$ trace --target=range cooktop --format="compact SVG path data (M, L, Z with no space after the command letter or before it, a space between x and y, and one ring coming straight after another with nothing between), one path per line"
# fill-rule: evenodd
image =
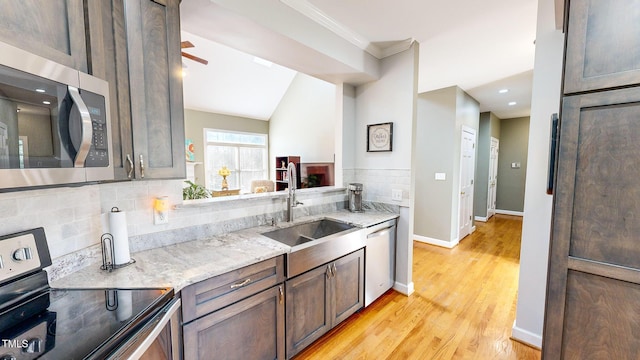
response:
M173 297L173 290L164 289L48 289L5 311L1 315L3 326L7 325L8 318L13 318L14 325L1 331L0 336L2 343L0 350L0 359L8 358L23 359L81 359L102 358L113 351L115 347L146 322L156 311ZM19 316L10 316L17 308Z
M141 328L175 297L173 290L165 288L153 289L56 289L50 288L44 267L52 265L43 229L39 228L19 233L0 237L0 342L0 359L52 359L56 360L93 359L104 359Z

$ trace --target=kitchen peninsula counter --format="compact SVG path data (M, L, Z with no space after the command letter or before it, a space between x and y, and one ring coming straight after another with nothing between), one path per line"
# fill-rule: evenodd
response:
M273 226L264 225L213 237L209 239L190 241L143 251L132 253L132 257L137 261L133 264L110 272L100 270L100 264L95 263L78 271L52 282L51 286L55 288L146 288L171 287L177 292L188 285L287 253L292 249L290 247L260 234L276 229L288 227L295 224L307 222L322 218L327 218L348 223L363 228L396 218L398 214L388 212L370 211L362 213L352 213L345 210L322 215L301 217L293 223L283 222Z

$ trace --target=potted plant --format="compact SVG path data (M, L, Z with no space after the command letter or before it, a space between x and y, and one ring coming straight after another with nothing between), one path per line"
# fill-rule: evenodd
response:
M196 184L188 180L185 180L188 186L183 188L183 200L189 200L209 198L210 194L208 190L203 186Z

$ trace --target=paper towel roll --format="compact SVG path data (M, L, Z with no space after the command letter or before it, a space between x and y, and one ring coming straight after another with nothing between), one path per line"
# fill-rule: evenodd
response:
M109 214L111 213L102 213L101 216L101 222L102 230L102 234L109 233L110 233L109 218Z
M113 208L109 214L109 230L113 237L115 265L120 265L128 263L131 259L130 254L128 234L126 216L126 212L121 211L117 208Z
M128 290L117 290L117 300L116 319L121 322L129 319L132 315L132 291Z

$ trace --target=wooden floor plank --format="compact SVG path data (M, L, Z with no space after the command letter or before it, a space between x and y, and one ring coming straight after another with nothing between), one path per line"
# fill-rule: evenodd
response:
M294 360L317 359L507 359L540 359L540 351L510 339L511 329L515 316L522 221L520 217L496 215L486 223L476 222L476 231L462 240L456 248L448 249L415 242L413 274L415 293L407 297L391 290L365 309L357 313L334 329L296 356Z

